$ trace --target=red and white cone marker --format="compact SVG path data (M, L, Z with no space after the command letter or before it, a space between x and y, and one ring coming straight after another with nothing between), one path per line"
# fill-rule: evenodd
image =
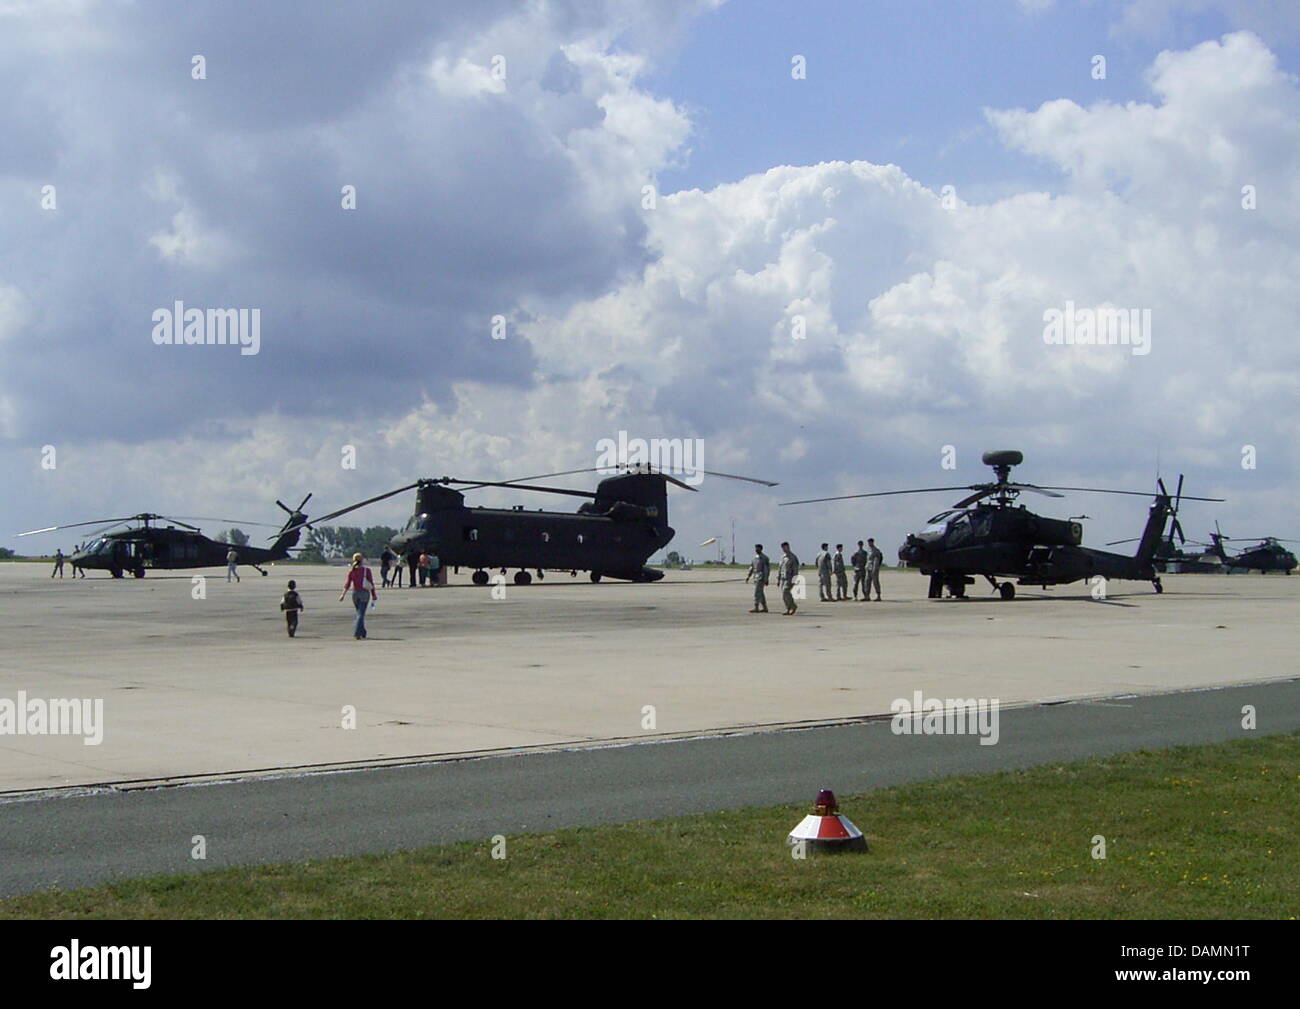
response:
M824 789L818 793L812 813L804 818L788 836L787 843L792 846L802 843L810 850L823 852L864 851L868 848L864 835L849 819L838 812L838 805L832 790Z

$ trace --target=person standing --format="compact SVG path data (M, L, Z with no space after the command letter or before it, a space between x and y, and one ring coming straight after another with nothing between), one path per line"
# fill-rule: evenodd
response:
M394 554L394 562L390 576L390 587L399 588L403 586L404 568L405 568L404 559L400 555Z
M874 585L876 594L876 601L881 601L881 591L879 574L883 559L883 554L876 546L873 538L867 538L868 553L866 595L869 599L871 587Z
M338 601L343 601L350 589L356 613L354 624L354 638L360 640L366 638L365 615L367 607L377 600L372 571L365 566L362 554L355 553L345 581L344 590Z
M390 583L390 569L395 556L387 545L381 555L381 583L382 587L389 587Z
M845 561L843 554L843 544L837 544L832 564L836 582L836 588L835 597L836 601L848 601L848 587L846 574Z
M305 609L300 596L296 589L296 583L293 579L287 582L287 590L284 594L280 606L281 610L285 613L288 637L295 637L298 624L299 612Z
M419 583L422 588L429 584L429 578L431 570L431 560L427 552L421 552L418 562L419 566Z
M237 571L238 555L233 546L228 552L227 557L227 582L229 583L233 575L236 582L240 582L240 577Z
M786 608L783 615L793 615L797 610L797 604L794 599L793 590L795 580L799 575L800 561L791 550L788 542L782 542L781 547L783 553L778 572L778 584L782 589L782 599Z
M746 578L746 582L752 577L754 581L754 607L748 612L755 613L767 613L768 609L765 596L765 587L768 582L770 571L770 560L763 552L762 544L755 544L755 555Z
M64 567L65 557L62 553L60 546L56 551L54 558L54 568L51 575L52 580L56 573L61 580L64 576Z
M815 565L818 575L820 601L832 601L831 586L832 562L828 543L823 543L819 552L815 558Z
M863 541L857 541L858 550L851 556L850 561L854 571L853 592L854 602L858 599L859 588L862 587L863 601L867 601L866 578L866 567L868 559L868 555L864 547Z

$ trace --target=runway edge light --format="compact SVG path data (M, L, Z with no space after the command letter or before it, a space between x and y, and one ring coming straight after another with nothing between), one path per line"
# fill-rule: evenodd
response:
M845 816L839 813L838 804L832 791L823 788L817 795L812 813L804 818L787 837L787 844L793 846L803 841L808 849L822 852L867 851L868 847L863 833Z

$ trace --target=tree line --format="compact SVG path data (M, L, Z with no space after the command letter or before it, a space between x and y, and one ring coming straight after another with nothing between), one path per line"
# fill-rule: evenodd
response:
M388 526L354 527L341 527L321 526L310 530L304 545L298 554L299 561L320 563L333 558L349 557L358 551L368 558L377 558L399 530Z

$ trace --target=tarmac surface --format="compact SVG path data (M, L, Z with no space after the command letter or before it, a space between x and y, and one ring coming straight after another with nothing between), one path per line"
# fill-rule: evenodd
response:
M1296 675L1296 611L1300 577L1170 575L1160 596L1144 583L1112 582L1106 600L1093 600L1086 585L1023 590L1008 603L977 584L967 600L927 600L925 578L913 572L884 572L884 602L824 604L807 599L795 617L783 617L776 589L769 589L770 615L749 615L751 589L735 570L672 571L662 583L636 585L555 574L527 586L475 587L464 573L447 587L382 591L366 642L352 639L350 602L338 602L344 571L330 566L278 565L264 578L245 568L242 582L227 584L223 571L151 572L146 578L115 581L96 571L83 580L51 580L45 564L0 563L0 593L8 631L0 668L0 699L102 699L103 741L87 746L80 735L0 735L0 795L109 784L162 783L309 768L345 767L689 736L725 730L846 722L889 711L893 699L924 696L999 699L1002 706L1278 680ZM277 604L289 576L297 579L307 607L298 639L288 639ZM206 575L201 599L192 575ZM355 708L355 728L343 727Z
M524 833L786 802L810 803L819 787L832 787L844 795L931 778L1011 769L1136 749L1219 741L1300 729L1300 679L1280 683L1023 707L1000 713L997 744L984 745L973 735L900 735L884 720L805 730L767 731L647 744L582 749L159 788L110 789L58 798L16 798L0 805L0 896L92 885L141 875L186 874L233 866L390 851ZM870 796L843 809L871 837ZM1256 729L1244 729L1242 710L1248 704L1256 711ZM206 859L191 858L196 834L205 838Z

